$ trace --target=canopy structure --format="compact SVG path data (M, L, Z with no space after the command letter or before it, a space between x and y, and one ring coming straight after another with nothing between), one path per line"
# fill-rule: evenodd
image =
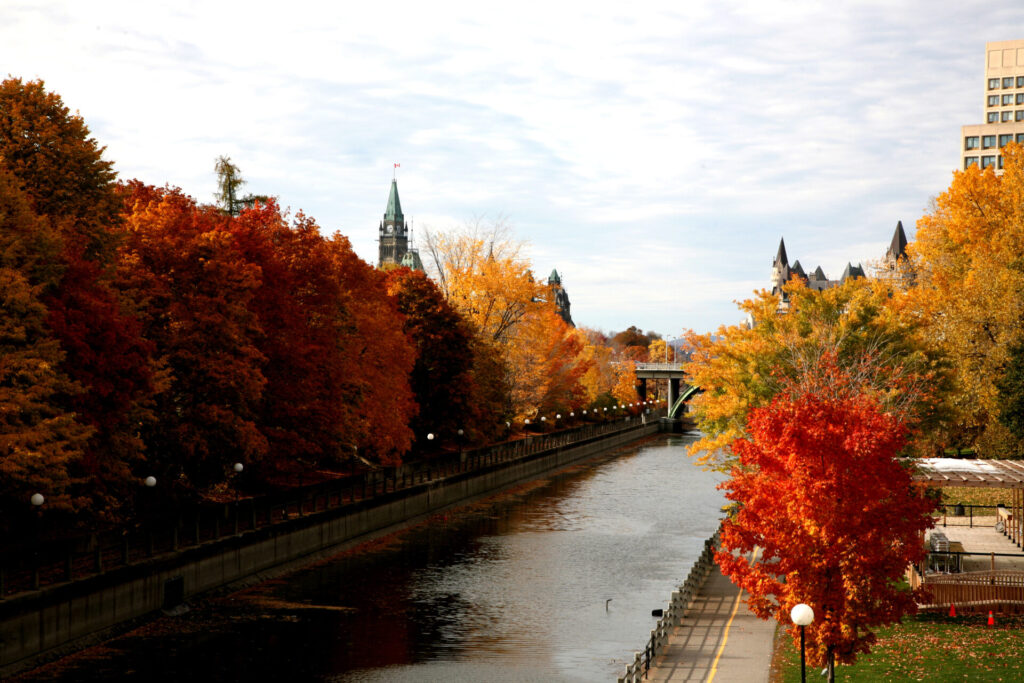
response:
M916 461L917 470L913 478L917 481L942 486L1003 488L1008 489L1024 489L1024 461L992 460L974 460L951 458L924 458Z

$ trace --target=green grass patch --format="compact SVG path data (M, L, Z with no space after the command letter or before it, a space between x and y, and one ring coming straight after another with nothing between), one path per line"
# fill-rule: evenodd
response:
M922 614L906 620L902 624L877 630L878 641L869 655L861 656L854 665L836 665L836 681L875 683L912 681L952 681L1007 682L1024 680L1024 616L997 616L995 627L986 626L987 616L966 616L954 618L933 614ZM776 672L772 683L798 683L800 679L799 642L795 646L789 635L777 639ZM821 668L808 665L807 678L808 682L825 680L820 676Z
M943 503L950 504L997 505L1001 503L1009 505L1011 501L1011 491L1006 489L966 487L941 487Z

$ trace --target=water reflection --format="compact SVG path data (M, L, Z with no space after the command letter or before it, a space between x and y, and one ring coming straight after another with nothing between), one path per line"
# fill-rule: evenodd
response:
M435 681L615 680L630 652L641 647L653 625L650 609L663 606L671 590L681 582L716 526L722 495L715 490L716 476L696 469L684 455L687 439L661 436L472 506L436 516L425 524L227 598L205 601L184 617L166 618L108 644L36 673L22 680L186 680Z

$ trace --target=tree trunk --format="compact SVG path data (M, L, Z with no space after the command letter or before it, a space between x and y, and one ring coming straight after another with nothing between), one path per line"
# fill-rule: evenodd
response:
M835 683L835 661L833 649L829 646L827 654L827 683Z

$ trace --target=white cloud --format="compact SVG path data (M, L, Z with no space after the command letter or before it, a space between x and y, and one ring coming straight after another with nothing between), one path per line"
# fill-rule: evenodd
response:
M8 2L0 13L0 64L13 75L42 79L81 112L123 176L180 186L203 201L212 197L214 157L227 153L240 165L252 191L278 194L283 204L312 214L326 231L344 231L364 258L375 262L375 228L385 206L392 162L399 161L403 207L418 225L455 226L475 216L505 215L534 246L536 271L564 270L577 321L603 328L708 329L739 318L733 302L764 283L780 236L785 236L793 256L830 272L884 249L899 218L910 231L930 198L947 186L957 157L959 125L981 121L983 42L1024 36L1024 9L915 1L821 3L743 0L645 3L640 10L617 3L323 3L298 0L290 3Z

